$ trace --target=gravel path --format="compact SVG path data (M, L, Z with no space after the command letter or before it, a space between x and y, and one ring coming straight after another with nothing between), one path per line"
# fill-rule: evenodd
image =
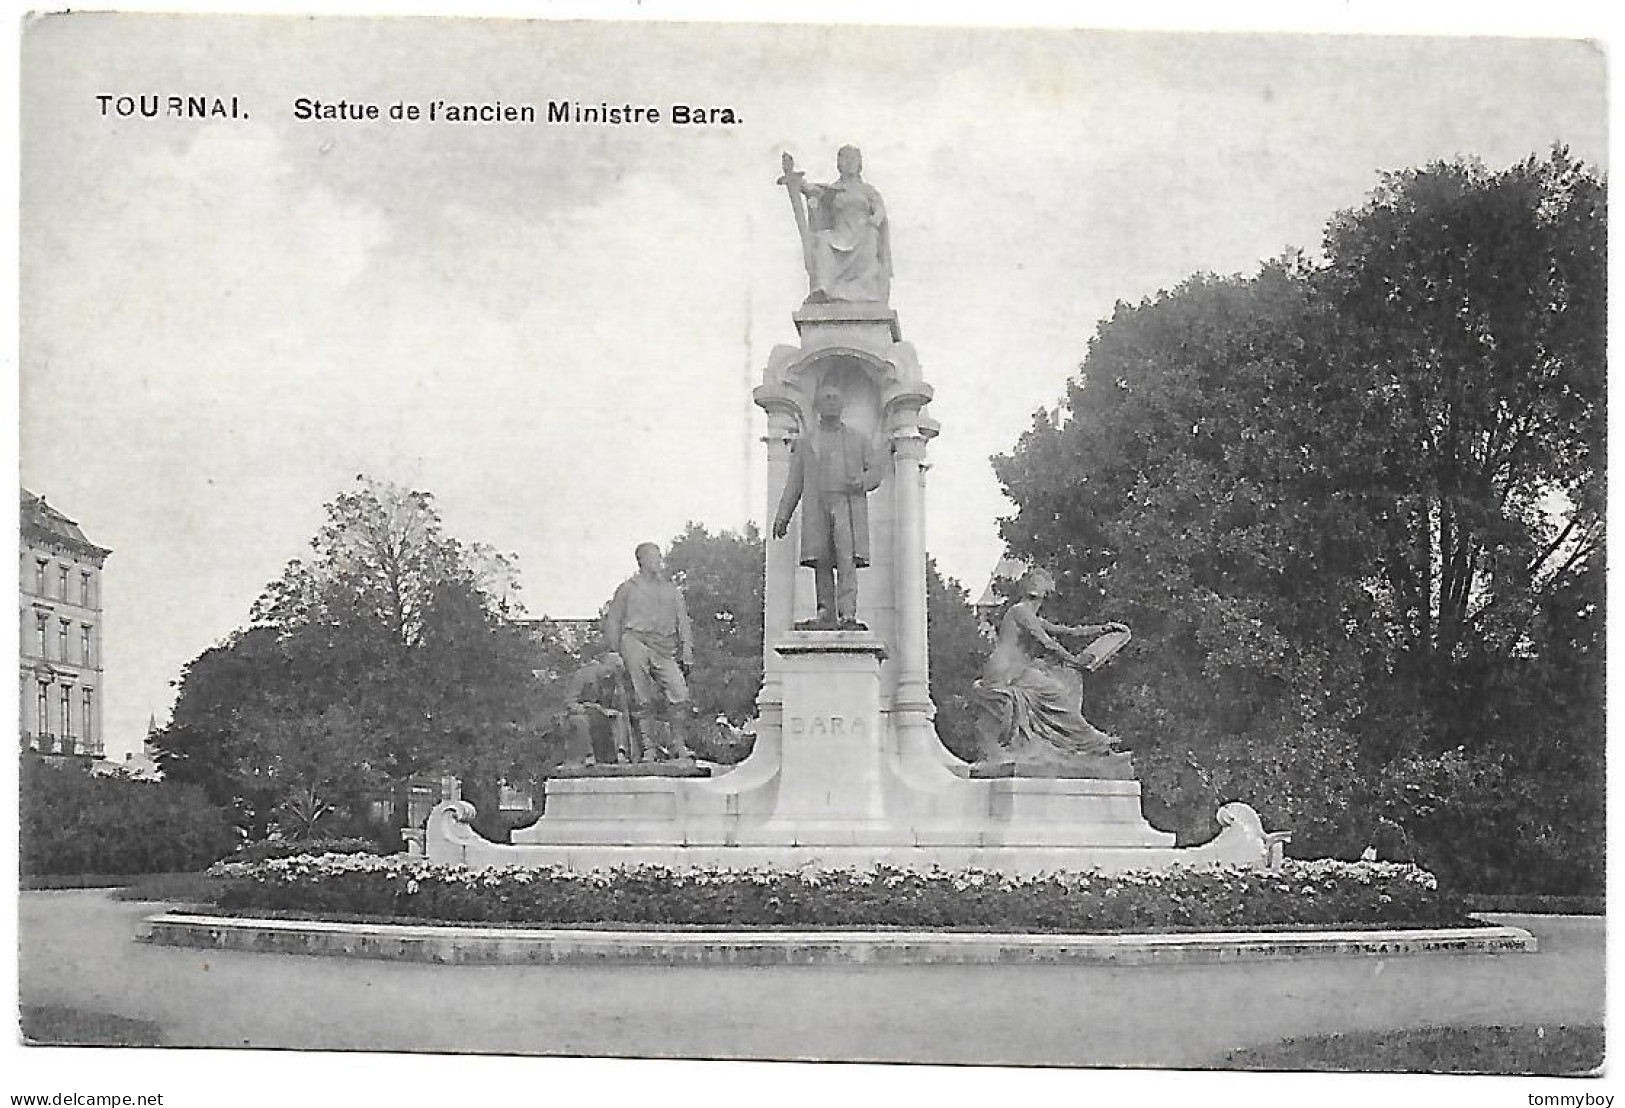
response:
M1603 920L1596 917L1496 917L1535 932L1539 954L1418 956L1192 966L1098 967L923 966L915 967L463 967L159 948L131 941L143 917L166 906L113 901L104 891L25 892L19 902L21 1003L66 1007L156 1022L167 1045L271 1047L666 1057L822 1059L975 1063L1201 1067L1232 1049L1312 1034L1447 1024L1602 1022L1604 1004Z

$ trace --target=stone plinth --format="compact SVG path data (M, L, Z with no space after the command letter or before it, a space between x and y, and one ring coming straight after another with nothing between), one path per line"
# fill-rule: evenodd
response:
M1062 820L975 818L957 823L911 824L905 817L877 822L851 820L758 821L711 814L700 791L709 782L648 779L672 790L660 801L656 792L600 798L607 811L600 819L555 819L552 814L513 834L513 845L493 843L473 831L474 808L461 800L441 805L431 816L424 835L430 861L476 866L513 865L590 869L654 865L671 869L870 868L878 864L913 870L974 868L1016 874L1092 869L1115 872L1217 863L1263 867L1278 851L1250 807L1228 804L1218 814L1224 827L1217 838L1202 846L1175 848L1172 835L1155 831L1141 820L1121 817L1139 804L1135 783L1097 782L1102 786L1118 786ZM609 786L613 781L574 781L569 786ZM671 815L657 815L657 807L668 802ZM640 813L633 809L643 800L655 803Z
M1154 830L1143 818L1139 782L1081 778L1033 778L1007 777L988 781L989 821L999 842L1006 844L1061 846L1077 841L1081 826L1087 826L1091 846L1171 846L1175 836Z
M1137 780L1130 753L1120 753L1101 756L1079 756L1063 761L1048 763L1018 762L1014 761L978 763L970 768L969 776L974 779L1024 778L1035 779L1087 779L1129 781Z
M646 763L625 763L562 767L552 773L552 780L640 777L710 777L711 769L690 758L666 762Z
M878 823L885 818L881 762L884 732L880 695L880 664L887 654L886 645L871 633L855 632L792 632L773 646L782 659L783 715L779 789L770 825L809 821Z
M868 340L867 330L877 331L894 343L902 341L898 313L883 304L847 302L828 302L820 304L805 304L791 314L799 334L805 338L809 335L852 334Z

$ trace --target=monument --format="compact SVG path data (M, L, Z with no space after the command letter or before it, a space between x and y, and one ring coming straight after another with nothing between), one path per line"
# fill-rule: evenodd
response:
M1216 840L1184 849L1145 822L1130 758L1081 718L1067 677L1032 655L1020 636L1080 631L1042 622L1031 596L977 690L991 720L988 755L972 766L950 754L934 732L926 632L926 458L940 427L928 412L934 393L888 302L892 269L890 224L879 192L862 179L862 154L845 146L837 158L838 181L809 185L786 153L778 180L790 197L809 285L808 298L791 316L800 341L772 349L752 398L767 416L768 517L775 520L765 549L764 680L758 696L755 747L744 761L705 778L624 765L547 782L545 814L503 846L474 833L471 807L460 800L436 808L424 833L428 858L445 862L593 867L645 863L677 868L893 865L918 869L975 867L1014 873L1067 869L1142 869L1220 860L1262 866L1280 846L1245 804L1225 805Z

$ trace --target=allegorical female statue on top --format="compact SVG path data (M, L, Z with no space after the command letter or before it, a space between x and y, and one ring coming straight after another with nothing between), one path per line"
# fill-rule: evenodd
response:
M803 245L804 261L809 278L809 304L833 301L887 303L892 269L887 215L879 192L862 179L862 155L855 146L843 146L837 154L838 180L827 185L809 184L796 168L790 154L783 154L781 184L786 186Z

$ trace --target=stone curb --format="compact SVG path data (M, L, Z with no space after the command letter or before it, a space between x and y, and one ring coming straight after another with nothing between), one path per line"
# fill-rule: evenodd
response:
M1513 926L1379 931L1205 933L1128 935L1073 935L895 931L624 931L366 924L225 917L165 912L147 918L148 931L139 940L159 945L248 952L335 956L449 964L601 965L606 964L706 965L1155 964L1207 964L1292 958L1536 952L1533 934Z

